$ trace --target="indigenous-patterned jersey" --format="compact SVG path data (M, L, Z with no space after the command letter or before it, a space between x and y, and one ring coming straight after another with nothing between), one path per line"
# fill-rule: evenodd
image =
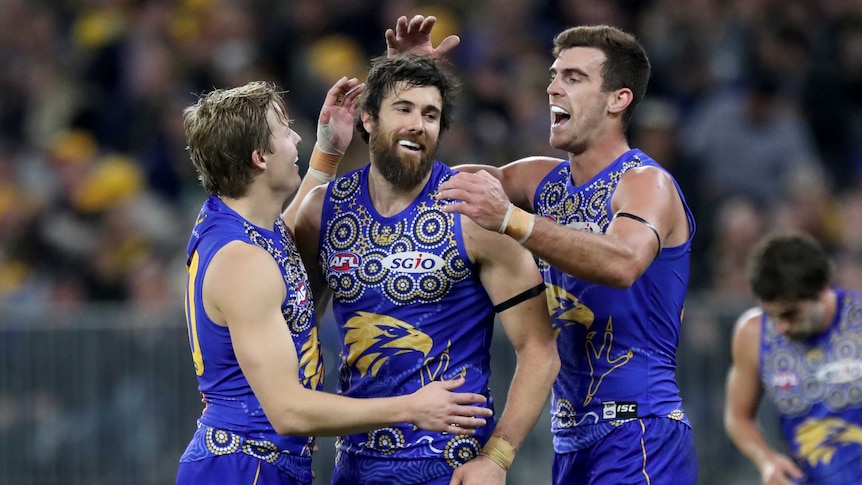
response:
M855 294L836 288L838 306L835 318L826 332L805 341L795 341L777 332L773 323L764 312L761 322L760 375L764 388L779 412L782 431L793 455L805 474L805 484L862 483L862 294Z
M194 366L205 405L200 421L200 430L180 461L193 461L216 455L243 452L276 464L284 462L279 458L282 454L310 458L314 443L313 437L280 436L275 432L237 362L228 328L214 323L206 313L201 295L203 277L214 255L229 242L238 241L259 246L271 254L281 270L286 290L282 313L292 335L299 358L299 380L307 388L321 390L324 374L314 310L307 275L293 240L283 220L279 218L272 229L254 226L228 207L217 196L210 196L200 211L188 245L188 283L185 303L189 338Z
M493 307L467 255L462 235L460 215L442 212L443 203L434 197L440 184L456 172L436 161L426 187L404 211L389 218L375 211L367 190L370 165L330 182L323 207L320 237L320 263L333 296L333 311L341 336L339 393L351 397L380 397L406 395L433 381L465 376L466 382L458 391L480 393L489 398L490 346L494 323ZM447 474L476 455L495 427L491 419L474 437L423 431L408 423L338 438L339 453L367 459L362 479L370 483L412 483L439 477L439 461L449 463ZM404 466L395 471L391 459L380 468L381 475L369 476L372 461L382 458L393 459Z
M676 379L676 354L688 282L691 242L691 237L678 247L664 248L640 278L629 289L617 289L574 278L540 259L539 266L546 284L549 311L558 336L557 342L562 365L552 391L552 424L555 452L560 453L574 452L591 446L621 423L633 418L666 417L688 423L684 412ZM638 149L625 153L584 185L574 187L568 161L562 162L546 176L538 186L533 203L536 214L577 230L604 234L612 220L611 201L620 179L627 170L643 166L661 167ZM677 185L687 215L691 236L695 229L695 222Z

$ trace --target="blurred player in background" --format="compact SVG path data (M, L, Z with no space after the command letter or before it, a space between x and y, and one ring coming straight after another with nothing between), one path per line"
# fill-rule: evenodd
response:
M759 301L759 307L748 310L737 321L732 341L732 364L727 378L725 412L725 429L737 448L756 465L764 484L774 485L797 484L841 484L862 483L862 295L831 286L831 265L823 247L810 236L801 234L782 234L767 237L752 251L749 266L749 279L752 291ZM765 391L778 410L782 432L792 458L770 447L756 423L756 413Z

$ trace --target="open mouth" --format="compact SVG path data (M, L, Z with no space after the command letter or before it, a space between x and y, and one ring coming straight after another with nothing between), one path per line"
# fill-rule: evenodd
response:
M558 126L563 124L571 118L571 116L568 112L561 108L557 106L552 106L550 107L552 118L552 126Z
M407 140L399 140L398 143L399 146L403 147L409 151L414 152L419 152L422 150L422 146L420 144Z

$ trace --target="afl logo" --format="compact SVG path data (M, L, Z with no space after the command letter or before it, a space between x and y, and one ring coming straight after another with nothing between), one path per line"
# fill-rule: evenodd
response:
M359 267L360 264L360 260L358 256L352 253L338 253L331 257L329 261L329 266L331 270L341 272L349 271Z
M296 304L300 306L305 306L309 301L309 292L305 282L303 281L299 283L296 292Z
M385 268L392 271L407 273L422 273L434 271L442 269L445 265L444 259L434 254L425 252L406 251L390 255L383 259L382 263Z

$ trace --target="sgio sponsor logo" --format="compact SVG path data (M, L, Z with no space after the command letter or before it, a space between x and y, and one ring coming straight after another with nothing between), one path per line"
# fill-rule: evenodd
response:
M383 266L387 269L393 271L407 273L422 273L434 271L442 269L445 265L444 260L435 254L424 252L407 251L389 255L382 260Z
M609 402L603 402L603 411L602 415L603 419L617 419L634 418L638 417L637 412L637 402L621 402L611 401Z
M820 381L832 384L841 384L851 382L856 380L862 378L862 362L851 360L842 360L823 365L817 372L817 377Z
M360 257L352 253L337 253L330 258L329 263L330 270L341 272L349 271L359 267L360 263Z

